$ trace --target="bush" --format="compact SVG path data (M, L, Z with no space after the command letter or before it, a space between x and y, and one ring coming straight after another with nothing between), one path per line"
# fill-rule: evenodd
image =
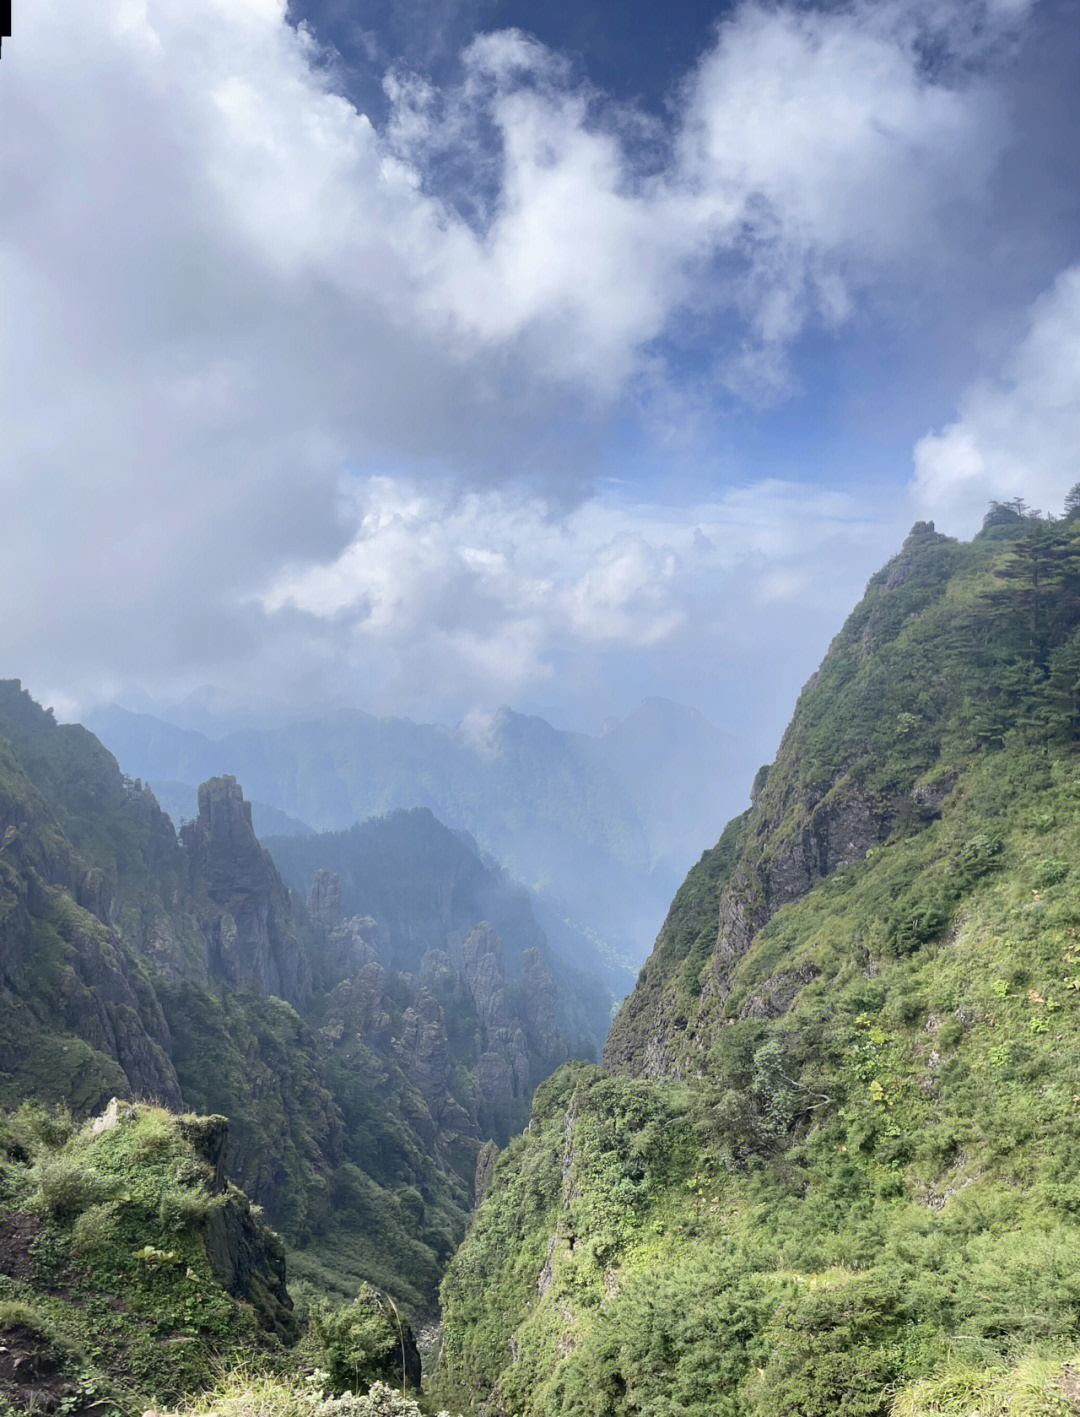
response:
M415 1401L380 1381L376 1381L364 1396L349 1395L324 1401L318 1405L318 1417L421 1417L421 1410Z
M1053 856L1048 856L1043 858L1037 863L1033 878L1036 889L1042 889L1051 887L1061 882L1068 875L1069 868L1067 863Z
M34 1306L18 1301L0 1301L0 1335L20 1330L30 1333L42 1347L51 1351L57 1361L73 1370L85 1363L85 1355L78 1345L60 1331Z
M57 1156L44 1158L35 1168L38 1202L52 1218L64 1222L73 1220L76 1215L105 1198L109 1188L105 1179L95 1168L86 1166L73 1157Z
M164 1226L176 1233L200 1226L207 1220L213 1207L213 1199L200 1189L180 1186L175 1186L164 1190L159 1201L158 1210L159 1219Z
M74 1127L70 1114L62 1109L51 1111L35 1103L23 1102L19 1109L0 1118L0 1150L13 1159L25 1160L38 1155L42 1150L55 1150L64 1145L73 1133Z
M268 1375L242 1366L226 1375L219 1386L185 1409L184 1417L423 1417L417 1402L379 1380L374 1382L366 1393L325 1397L322 1388L326 1373L319 1369L303 1382ZM437 1417L449 1417L448 1413L440 1412Z
M337 1393L348 1392L357 1393L378 1379L386 1377L401 1379L401 1335L396 1321L387 1304L371 1286L365 1284L353 1303L335 1307L324 1305L311 1314L311 1334L316 1346L319 1366L327 1371L330 1384Z
M78 1215L72 1230L72 1248L77 1254L86 1255L108 1248L115 1242L117 1233L117 1208L114 1202L95 1203Z

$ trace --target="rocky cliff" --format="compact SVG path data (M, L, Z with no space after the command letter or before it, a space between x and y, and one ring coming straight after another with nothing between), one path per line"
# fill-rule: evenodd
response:
M235 778L228 776L209 780L198 789L198 817L182 827L179 838L187 856L190 888L207 949L209 978L281 997L302 1010L311 995L311 964L296 927L288 895L269 854L258 843L252 825L251 808Z

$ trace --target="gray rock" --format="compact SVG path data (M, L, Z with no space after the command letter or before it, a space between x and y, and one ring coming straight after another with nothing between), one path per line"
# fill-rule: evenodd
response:
M313 920L330 930L341 921L341 888L340 879L336 873L320 868L315 873L308 897L308 909Z
M198 790L198 817L181 828L181 840L187 852L191 885L207 946L209 975L239 987L252 987L304 1007L311 993L311 966L297 936L287 892L268 853L260 845L252 828L251 807L235 778L226 776L205 781Z
M463 972L466 984L475 1004L478 1017L485 1032L492 1032L507 1025L509 1020L506 998L502 943L500 938L487 923L483 922L471 931L462 942Z

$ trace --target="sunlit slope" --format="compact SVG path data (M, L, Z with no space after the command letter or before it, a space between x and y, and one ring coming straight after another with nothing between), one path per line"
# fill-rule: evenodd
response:
M1017 1413L1067 1412L1080 1303L1080 759L1075 742L1080 524L1035 522L1003 511L972 545L949 542L922 526L871 586L806 691L753 807L689 875L608 1045L609 1072L564 1069L537 1095L531 1131L501 1156L493 1189L444 1282L444 1380L449 1394L490 1393L493 1413L826 1415L996 1411L1007 1396Z

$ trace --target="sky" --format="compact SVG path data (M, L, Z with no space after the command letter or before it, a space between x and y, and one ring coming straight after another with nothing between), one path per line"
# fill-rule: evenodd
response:
M505 703L587 732L654 693L692 706L769 758L805 680L866 584L918 518L970 537L991 499L1018 496L1054 512L1080 474L1080 8L1077 0L899 0L659 5L630 0L95 0L18 0L0 64L0 668L69 718L114 701L195 723L259 722L350 707L446 722Z

